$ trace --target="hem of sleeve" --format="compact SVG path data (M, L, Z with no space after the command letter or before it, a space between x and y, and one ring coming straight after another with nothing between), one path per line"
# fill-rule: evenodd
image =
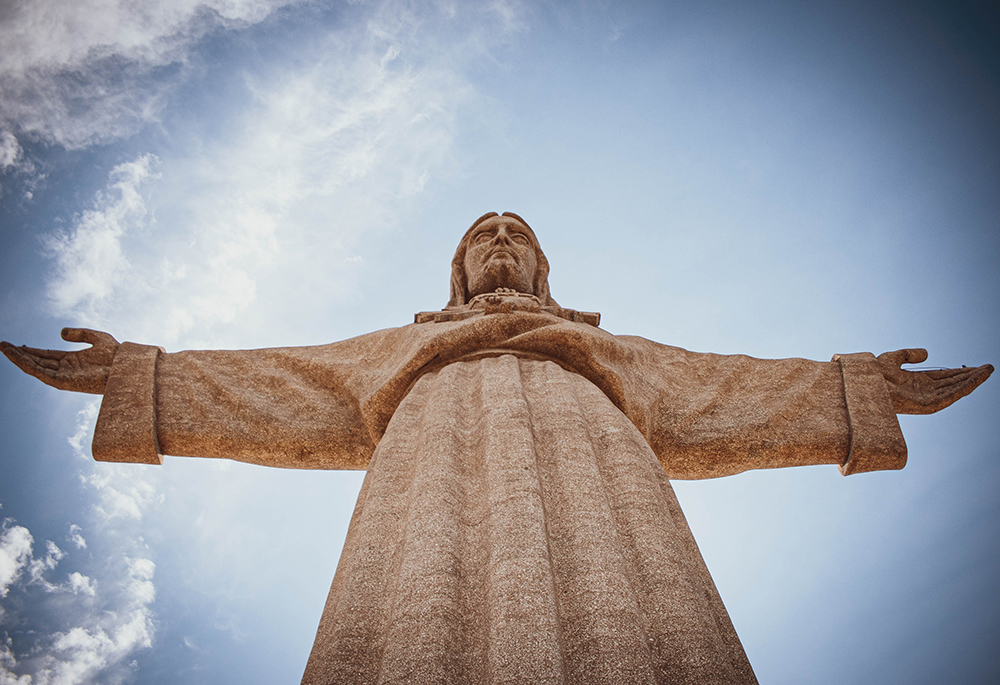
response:
M155 407L155 376L158 357L163 352L162 348L126 342L120 345L114 357L95 429L92 451L95 460L111 462L161 464L163 460L157 437Z
M843 475L882 470L898 470L905 466L907 458L906 446L885 380L878 367L875 356L870 353L856 353L833 356L841 365L849 423L850 450L846 461L838 466Z

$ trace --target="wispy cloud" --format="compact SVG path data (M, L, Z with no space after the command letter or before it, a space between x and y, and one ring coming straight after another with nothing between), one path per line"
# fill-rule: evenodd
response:
M18 142L15 136L8 131L2 131L0 134L0 172L4 172L13 167L23 158L23 151Z
M7 519L0 538L0 599L6 600L0 607L0 614L7 628L0 639L0 684L37 685L90 682L100 673L102 682L120 682L129 669L127 661L137 649L151 646L154 632L152 608L156 593L153 584L155 565L149 558L124 556L111 562L104 570L104 582L74 570L61 581L54 577L60 564L69 555L51 541L45 541L45 553L37 558L33 553L33 538L28 529ZM50 616L49 625L41 626L38 616ZM49 598L56 595L64 597L55 606ZM40 588L41 594L33 593L32 588Z
M509 3L473 13L445 7L419 11L404 3L386 2L373 6L364 22L335 30L306 60L245 79L252 98L247 110L234 114L225 134L177 156L158 159L146 154L116 168L107 186L67 232L55 236L51 244L56 267L49 289L56 313L95 325L115 323L160 344L219 345L217 331L253 306L257 321L276 313L301 293L290 292L295 283L310 293L311 311L321 311L346 294L363 263L354 252L359 237L393 228L424 189L455 170L453 148L462 109L477 104L477 96L462 69L507 38L506 27L517 16Z
M0 537L0 598L6 597L11 584L19 578L31 559L31 553L33 538L26 527L14 525L10 519L5 519Z
M0 175L13 174L27 175L31 180L26 186L24 194L29 200L32 196L32 188L44 179L43 175L36 174L35 164L26 156L16 137L10 131L0 130ZM0 184L0 198L4 193L4 188Z
M137 650L151 646L154 633L155 565L134 527L151 505L163 499L143 472L93 463L86 447L92 435L99 404L93 400L78 413L76 432L67 440L80 459L80 481L97 495L88 519L95 525L99 544L115 552L101 560L62 549L53 540L45 540L38 554L31 531L7 518L0 539L0 601L0 616L7 631L0 633L0 685L50 685L86 682L121 682L132 679L130 662ZM66 538L78 552L87 549L83 525L69 524Z
M77 413L75 429L73 434L67 440L75 455L79 458L90 462L90 457L87 446L92 438L100 406L100 400L95 399L85 403L84 407Z
M27 567L28 571L29 583L40 585L47 592L56 592L60 590L60 586L53 583L46 578L46 573L54 569L65 555L65 552L61 549L49 539L45 544L46 548L46 553L42 558L32 558Z
M190 48L210 30L246 26L262 21L276 8L291 3L287 0L183 0L167 3L136 3L125 0L82 0L68 4L59 0L15 0L0 7L0 88L0 128L72 149L129 135L145 123L155 121L168 94L178 81L178 75L161 69L168 65L184 65Z
M85 575L79 572L71 572L68 577L67 581L65 585L66 589L74 594L81 594L92 596L96 596L96 581Z
M47 286L53 311L63 318L109 330L120 338L187 347L234 345L265 339L259 323L322 311L346 296L365 261L359 252L362 236L398 228L426 188L447 178L458 167L453 153L462 113L481 104L464 70L507 37L513 4L473 11L443 4L424 9L408 3L385 2L362 8L360 22L332 29L327 39L291 65L272 65L267 73L245 76L250 103L240 112L227 112L218 138L193 141L182 137L168 150L136 155L114 168L105 187L47 243L53 267ZM89 520L69 532L62 560L44 553L21 564L18 587L26 587L27 565L36 560L41 579L65 589L57 594L76 607L39 634L32 653L11 651L6 677L34 676L33 683L94 679L111 680L133 652L152 640L153 564L149 554L126 540L128 533L157 524L146 514L170 492L170 471L91 463L88 448L98 407L95 401L82 410L71 444L80 457L80 483L93 494ZM233 569L223 550L240 538L238 512L241 480L228 478L225 499L208 489L218 482L183 484L185 501L211 503L213 516L205 526L196 526L197 507L171 514L174 525L191 527L201 538L189 572L212 582L226 574L225 584L256 588L251 567ZM68 147L128 134L115 123L101 125L96 113L85 122L101 130L91 135L80 119L72 133L39 124L33 129ZM70 566L75 553L103 548L121 551L100 573ZM139 93L147 110L129 115L125 103L99 103L105 111L124 110L133 122L154 118L159 110L154 95Z
M94 472L81 476L82 482L96 490L98 499L95 508L99 521L106 523L119 519L141 520L149 506L162 500L154 485L134 472L130 473L119 468L108 467L104 465L95 465Z
M128 275L130 266L121 242L128 232L142 227L147 215L147 206L140 192L142 185L155 176L153 169L157 161L153 155L142 155L132 162L121 164L112 169L108 188L96 196L93 208L85 211L75 221L71 231L52 234L47 241L47 248L55 260L56 273L50 282L49 295L57 314L75 313L88 323L94 320L95 312L112 294L116 286L124 281Z
M82 528L75 524L71 524L67 540L71 542L79 549L85 549L87 545L86 541L82 534Z
M79 478L82 485L91 490L95 496L92 513L97 523L102 526L114 523L140 522L149 508L163 502L163 497L155 483L155 475L146 470L133 468L123 468L113 464L94 463L89 447L92 438L100 404L97 399L87 403L78 413L75 432L66 440L80 461L81 467ZM86 548L86 541L82 536L80 527L74 524L70 528L70 540L79 548Z

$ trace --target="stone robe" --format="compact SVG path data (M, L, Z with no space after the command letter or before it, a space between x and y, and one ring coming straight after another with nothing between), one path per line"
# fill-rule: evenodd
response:
M95 432L93 451L98 460L160 462L163 454L229 458L283 468L368 469L303 682L495 682L722 683L757 682L667 479L720 477L749 469L834 463L847 473L903 467L906 449L884 381L871 354L842 355L831 362L693 353L541 312L507 312L404 326L325 346L241 351L193 351L167 354L158 348L124 342L115 358Z

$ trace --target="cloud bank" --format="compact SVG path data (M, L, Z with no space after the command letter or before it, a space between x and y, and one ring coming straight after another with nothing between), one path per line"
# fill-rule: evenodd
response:
M22 136L75 149L131 135L142 125L156 120L186 61L189 49L210 31L245 27L262 21L276 9L291 2L287 0L183 0L167 3L136 3L125 0L82 0L70 3L53 0L16 0L0 5L0 70L0 126Z

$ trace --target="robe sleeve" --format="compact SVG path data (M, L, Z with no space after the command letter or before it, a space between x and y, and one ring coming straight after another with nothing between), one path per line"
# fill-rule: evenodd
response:
M365 469L376 444L361 405L369 388L380 384L365 375L375 367L371 358L378 358L383 335L373 334L327 346L231 351L191 351L169 354L156 347L123 342L114 359L95 431L92 453L98 461L162 463L162 455L217 457L288 468Z
M160 463L163 455L229 458L264 465L297 468L364 469L398 404L422 373L474 354L507 352L552 360L594 382L639 429L671 478L713 478L753 469L836 463L844 474L904 467L907 453L886 384L871 353L837 355L830 363L798 359L766 360L745 356L695 353L632 336L615 336L594 327L535 314L506 314L450 323L426 323L385 330L325 346L233 351L193 351L168 354L156 347L123 342L114 359L95 433L92 453L102 461Z
M868 471L904 468L907 451L886 384L871 353L837 355L830 363L799 359L764 360L742 355L698 354L632 337L625 344L634 352L629 361L642 371L638 374L629 374L623 388L625 411L645 436L669 475L674 478L711 478L753 469L836 463L844 475Z

